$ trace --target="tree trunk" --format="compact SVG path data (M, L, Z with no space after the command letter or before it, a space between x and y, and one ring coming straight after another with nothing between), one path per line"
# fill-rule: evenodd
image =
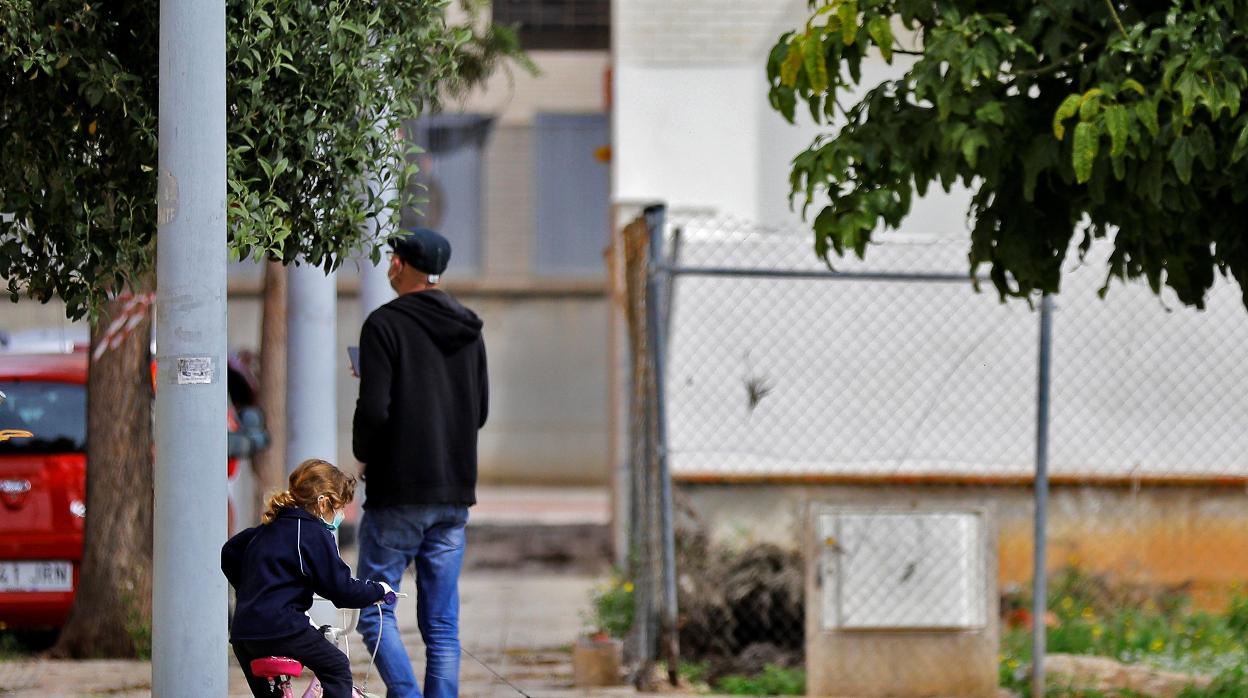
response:
M270 445L252 461L258 480L257 492L261 501L256 511L263 512L263 499L269 494L286 488L285 460L286 443L287 309L287 269L280 262L270 261L265 266L262 318L259 377L259 401L270 436Z
M70 616L50 654L57 657L133 657L150 655L153 522L152 377L150 365L151 305L153 296L148 287L133 293L124 293L106 304L91 330L91 350L88 379L87 450L85 538L80 576Z

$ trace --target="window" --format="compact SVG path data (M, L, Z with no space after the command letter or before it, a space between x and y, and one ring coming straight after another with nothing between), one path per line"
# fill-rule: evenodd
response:
M424 117L407 123L406 130L411 141L424 150L413 157L419 168L414 185L407 193L408 199L416 205L403 208L400 224L405 227L428 227L445 235L452 245L451 265L447 272L459 277L476 275L481 269L481 238L483 226L482 187L483 182L482 161L483 149L492 125L491 117L475 114L443 114Z
M86 440L86 390L84 385L67 383L14 381L0 383L0 390L8 397L0 406L0 429L17 429L32 432L34 438L23 438L0 442L0 453L67 453L84 451Z
M601 277L604 272L603 250L609 242L609 166L601 156L609 142L608 118L602 114L538 114L535 120L535 234L534 265L536 273L543 276L568 276Z
M609 0L493 0L493 23L517 27L522 46L527 49L578 50L610 48L610 7Z

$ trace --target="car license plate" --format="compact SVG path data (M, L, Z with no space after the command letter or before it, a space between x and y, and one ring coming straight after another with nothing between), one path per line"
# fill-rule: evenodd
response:
M73 579L72 564L67 561L0 561L0 591L73 591Z

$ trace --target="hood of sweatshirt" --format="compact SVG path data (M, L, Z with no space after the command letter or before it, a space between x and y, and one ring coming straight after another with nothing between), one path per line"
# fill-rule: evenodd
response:
M409 318L423 328L443 354L451 354L480 338L483 324L480 318L449 295L440 291L424 291L402 295L384 306Z

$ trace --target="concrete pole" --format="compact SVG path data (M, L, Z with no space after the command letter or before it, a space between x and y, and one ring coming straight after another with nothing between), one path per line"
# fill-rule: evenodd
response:
M309 458L325 459L338 465L337 438L337 356L346 351L336 339L336 274L326 275L322 269L303 264L289 268L288 299L287 449L286 473L290 472L302 461Z
M382 254L379 263L375 266L366 255L360 260L360 289L361 319L366 318L375 309L395 298L395 293L390 285L387 273L389 264L387 255ZM375 238L386 232L375 220L370 220L367 224L370 237ZM395 199L395 193L392 188L385 188L379 194L383 202L387 205Z
M368 258L364 258L361 263L360 278L360 289L361 319L366 318L372 311L394 299L396 295L390 285L387 274L388 264L388 258L384 254L378 265L374 266Z
M157 696L196 695L223 696L228 693L227 646L227 583L219 568L220 547L227 538L226 307L226 195L225 0L160 0L156 335L158 372L155 409L153 633L152 692Z

